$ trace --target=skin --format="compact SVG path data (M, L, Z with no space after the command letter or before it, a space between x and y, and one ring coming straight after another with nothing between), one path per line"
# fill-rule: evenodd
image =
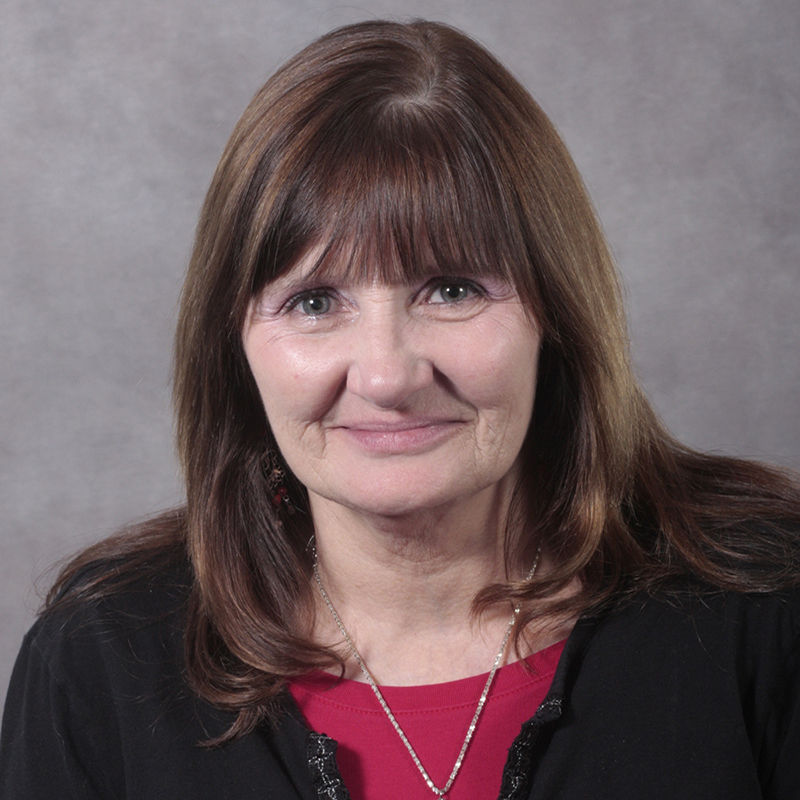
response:
M473 620L470 607L478 589L503 577L502 532L518 457L532 415L540 337L538 328L512 287L500 280L432 276L413 285L308 277L315 258L313 253L273 283L253 302L243 336L244 348L270 424L286 462L308 489L322 574L327 590L378 682L401 684L435 682L487 671L510 617L506 607ZM317 639L327 644L342 640L324 606L317 616Z

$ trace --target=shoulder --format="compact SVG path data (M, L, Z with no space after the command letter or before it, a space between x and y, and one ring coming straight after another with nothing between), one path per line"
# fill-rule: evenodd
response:
M64 786L64 796L91 797L122 796L130 728L144 724L149 712L181 695L187 696L182 680L183 619L189 593L188 568L177 564L168 571L129 576L127 584L92 600L77 598L58 604L45 612L26 635L13 672L3 716L0 767L0 793L4 796L47 796L47 786Z
M185 617L191 587L190 572L186 564L175 564L167 570L140 576L130 575L124 587L110 588L102 596L88 599L77 596L46 610L26 635L13 674L8 696L6 713L17 703L42 705L37 714L26 713L27 720L55 715L68 708L71 715L85 713L93 718L94 725L105 716L110 726L128 697L167 695L182 685Z
M279 731L266 727L221 748L206 748L201 744L224 733L235 719L235 713L215 708L197 696L186 678L184 655L186 622L191 610L192 573L186 564L175 563L171 569L134 574L126 584L98 598L65 603L46 612L28 633L16 664L5 709L0 750L0 797L9 798L51 797L56 786L59 796L95 800L102 798L249 797L265 791L275 797L297 797L295 786L311 781L304 773L306 730L293 718L287 717Z
M46 658L55 678L61 677L60 672L70 660L87 661L92 653L116 651L149 660L157 649L162 657L182 640L185 612L191 590L191 571L186 561L168 563L157 571L149 570L127 575L124 585L107 587L100 596L84 598L79 595L68 597L43 612L26 637L24 646ZM79 584L97 570L95 566L76 576L75 583Z
M800 743L800 590L766 594L744 594L711 590L642 594L599 617L580 619L568 643L556 677L563 695L564 722L553 741L566 761L579 751L592 753L584 777L590 781L594 769L602 769L607 776L617 775L621 785L651 786L654 775L660 775L664 797L752 797L755 792L784 785L800 789L800 779L795 756ZM764 797L788 797L797 795L774 791Z
M800 651L800 589L764 594L747 594L716 590L693 591L688 590L640 595L598 618L583 621L584 632L576 637L583 640L583 658L587 664L596 662L600 666L611 658L623 672L639 670L646 663L648 673L679 669L693 672L687 679L697 682L702 674L717 680L752 684L755 680L781 682L787 670L797 670Z
M75 671L75 663L90 662L87 667L97 669L98 654L106 656L141 653L143 659L151 660L153 650L160 649L162 658L181 639L186 610L193 585L193 575L183 537L184 509L174 509L122 529L112 536L98 542L75 556L62 570L48 596L45 609L24 640L22 656L45 658L54 681L68 680Z
M598 632L609 633L619 628L637 632L637 637L648 638L652 635L682 637L688 633L691 638L705 639L709 645L740 647L744 645L763 643L770 640L788 643L796 640L800 632L800 589L761 593L742 593L722 590L704 585L687 585L678 588L634 595L631 599L595 620Z

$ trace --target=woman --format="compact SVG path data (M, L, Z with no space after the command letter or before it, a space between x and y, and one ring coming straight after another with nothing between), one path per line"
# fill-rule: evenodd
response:
M2 796L361 798L790 798L800 793L799 499L794 481L768 467L690 452L664 432L632 376L615 270L580 178L550 122L511 75L475 42L444 25L366 22L326 34L284 65L252 100L225 150L202 211L177 332L175 401L188 504L90 548L65 568L18 660L3 721Z

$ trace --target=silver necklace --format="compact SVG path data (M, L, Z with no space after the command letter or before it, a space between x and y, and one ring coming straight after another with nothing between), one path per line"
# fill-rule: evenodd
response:
M461 767L469 745L487 699L488 694L519 613L520 607L516 605L488 677L454 766L444 787L440 788L435 785L385 700L379 688L354 644L326 591L323 586L319 572L315 541L313 537L310 543L313 553L313 570L315 579L321 595L379 703L414 762L428 787L441 800L445 797L451 788ZM527 581L532 578L537 568L541 549L541 544L537 549L532 566L527 575Z

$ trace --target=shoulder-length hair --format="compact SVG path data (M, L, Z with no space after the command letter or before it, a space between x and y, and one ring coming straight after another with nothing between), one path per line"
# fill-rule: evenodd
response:
M632 374L623 309L614 264L579 173L554 127L525 89L496 59L469 37L441 23L362 22L324 35L285 63L255 96L234 129L204 202L183 295L176 341L174 393L178 449L186 481L187 505L154 539L185 541L196 576L186 634L187 672L200 695L240 713L228 736L242 735L268 713L286 678L335 661L337 656L308 640L311 563L307 545L313 529L303 486L290 486L297 514L283 519L271 502L267 475L276 445L243 351L242 334L250 305L263 287L316 247L319 270L344 269L391 281L411 281L434 262L444 275L499 275L513 284L543 333L536 398L507 536L508 565L524 563L540 541L552 556L555 569L529 583L488 586L476 599L477 608L511 599L524 602L520 627L545 611L575 614L610 602L635 588L660 586L672 576L692 574L720 587L764 591L798 581L797 547L785 524L800 524L796 487L780 473L758 465L697 454L677 444L661 427ZM558 605L547 600L579 574L583 591ZM758 537L750 533L752 519L761 519Z

